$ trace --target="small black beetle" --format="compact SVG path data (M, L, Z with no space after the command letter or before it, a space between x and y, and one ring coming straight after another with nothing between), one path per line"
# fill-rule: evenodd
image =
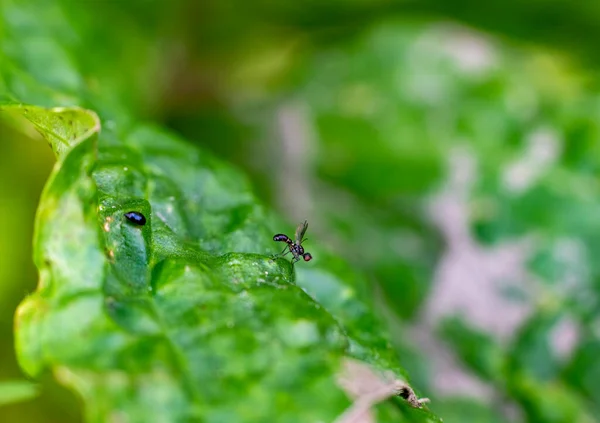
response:
M145 216L141 213L136 211L131 211L124 214L124 216L131 222L138 225L142 226L146 224L146 220Z

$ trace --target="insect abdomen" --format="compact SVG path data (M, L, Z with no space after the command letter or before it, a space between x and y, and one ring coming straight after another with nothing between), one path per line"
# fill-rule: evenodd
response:
M291 241L291 240L287 235L283 234L276 234L273 238L273 240L279 242L283 242L290 243Z

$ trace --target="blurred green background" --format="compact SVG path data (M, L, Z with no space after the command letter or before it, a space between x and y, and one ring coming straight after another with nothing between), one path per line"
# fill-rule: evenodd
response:
M82 85L103 101L102 117L121 116L124 110L164 125L244 169L252 178L257 194L293 224L305 218L311 222L310 240L337 252L365 274L413 385L432 399L431 408L448 422L596 422L600 413L600 271L600 95L599 68L600 3L547 0L520 2L341 0L296 2L223 0L187 1L63 1L34 3L1 0L0 36L20 34L27 52L1 52L21 58L24 69L31 54L49 58L46 67L27 69L39 82L60 87L76 99ZM0 264L0 381L23 378L13 354L13 313L19 301L36 287L36 274L30 255L33 221L38 198L54 161L50 150L35 133L23 134L0 120ZM80 402L48 377L43 380L40 396L34 400L0 407L2 422L81 422ZM54 65L51 57L67 44L82 78ZM39 93L39 105L69 104L73 99Z

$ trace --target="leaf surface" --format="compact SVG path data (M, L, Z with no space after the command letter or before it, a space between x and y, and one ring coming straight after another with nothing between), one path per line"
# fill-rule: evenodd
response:
M333 421L350 403L335 381L342 358L352 355L405 378L367 305L358 299L354 288L340 276L327 270L326 258L308 268L308 279L319 286L297 286L294 269L288 260L270 258L274 249L269 214L257 203L245 179L236 171L211 156L154 127L140 125L121 135L107 130L79 142L73 142L49 181L40 204L35 243L35 261L40 270L40 288L20 306L17 318L17 347L22 365L33 376L48 367L55 370L63 382L75 388L86 400L88 421L106 421L123 412L135 421ZM124 216L131 210L145 215L146 225L135 224ZM63 141L50 135L48 141L62 146Z
M34 243L34 261L40 272L39 288L22 302L16 316L16 346L20 364L32 377L51 369L60 381L82 395L87 422L128 421L136 422L228 422L232 421L331 422L352 402L335 381L344 358L354 357L404 380L406 376L367 300L359 295L364 281L342 261L318 247L318 234L309 234L313 262L298 264L298 275L288 260L271 256L280 249L272 240L273 234L285 230L281 222L257 201L246 178L232 167L160 128L140 122L132 99L122 91L126 78L116 82L117 69L99 68L90 76L92 59L82 54L92 35L78 28L78 6L63 8L59 2L34 8L9 0L0 7L2 15L0 57L7 66L0 66L0 109L4 115L25 117L50 144L59 159L39 202ZM387 403L383 421L438 421L430 412ZM144 226L131 221L124 214L134 211L146 217ZM48 22L64 22L74 16L71 31L57 28ZM39 42L45 45L46 56L32 54ZM19 36L23 27L31 29L27 39ZM38 14L47 17L38 23L34 17Z

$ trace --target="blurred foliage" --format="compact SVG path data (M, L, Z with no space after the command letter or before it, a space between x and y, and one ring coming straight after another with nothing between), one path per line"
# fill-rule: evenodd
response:
M29 400L37 395L38 391L37 385L28 381L13 380L15 381L5 381L0 384L0 405L4 405L22 401Z
M109 128L116 121L124 127L140 116L162 123L240 167L251 176L259 196L288 215L291 222L309 217L312 241L345 257L370 283L356 275L355 288L366 298L374 297L388 320L394 346L419 389L436 394L436 376L428 362L439 352L424 350L411 336L425 318L442 254L452 247L434 218L437 192L453 188L450 162L457 151L473 157L475 171L463 195L469 228L476 246L485 251L519 240L529 240L525 270L501 296L527 306L528 314L507 340L462 315L435 322L435 334L446 341L466 371L495 393L483 401L463 394L433 398L432 408L449 422L598 422L600 382L599 352L600 266L594 258L600 251L598 236L600 150L598 123L600 112L597 71L600 58L593 42L600 20L600 6L557 0L522 2L367 1L361 0L298 3L265 1L85 2L26 3L4 0L0 6L0 93L7 87L17 99L42 106L80 106L94 109ZM19 378L12 351L12 314L19 298L34 286L33 268L27 264L33 210L43 176L49 172L48 154L29 144L7 126L0 126L1 140L18 140L0 143L2 181L20 180L22 189L8 182L1 187L0 212L7 225L0 243L0 304L5 304L1 329L5 336L0 347L2 377ZM327 308L339 301L329 290L328 276L309 266L298 268L298 283L312 291ZM566 321L577 335L568 353L557 352L557 332ZM7 408L14 420L51 421L51 414L33 414L25 404ZM44 400L58 388L44 389L36 403L67 421L59 401ZM505 310L492 310L502 323ZM328 268L344 265L333 258Z

